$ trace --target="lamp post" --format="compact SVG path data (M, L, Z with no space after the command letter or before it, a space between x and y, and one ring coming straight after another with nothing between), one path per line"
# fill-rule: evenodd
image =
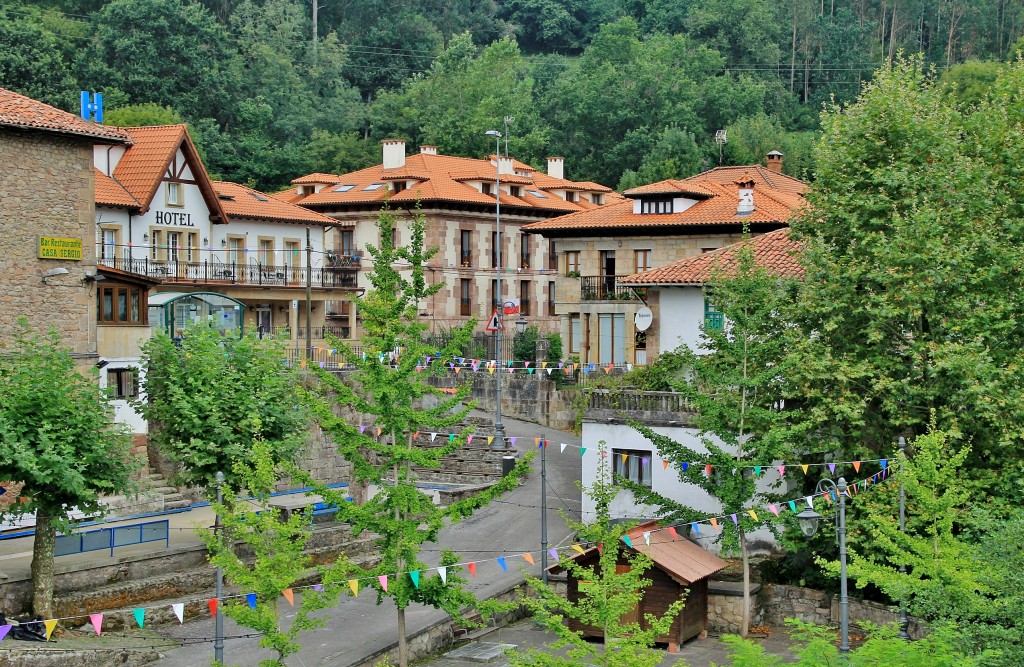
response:
M899 617L900 629L898 635L899 638L909 641L909 620L906 607L906 601L902 596L900 600ZM906 530L905 519L905 491L902 476L901 476L899 488L900 499L899 504L899 522L900 532L905 534ZM905 459L906 439L901 435L898 439L898 444L901 461L900 472L903 473L903 462ZM905 563L901 563L898 569L901 576L905 576L907 572L907 568Z
M217 606L215 617L214 657L217 664L224 664L224 631L222 605L223 593L223 569L218 566L216 570L216 590ZM216 475L217 505L221 505L223 501L223 493L222 489L225 479L224 473L218 471ZM222 524L219 510L215 520L215 533L218 540L222 539L220 532Z
M826 477L817 483L815 495L820 495L827 492L834 492L838 495L839 509L839 519L836 527L840 553L841 574L840 605L840 620L841 640L839 650L841 658L845 659L850 650L849 643L849 634L847 562L845 510L845 499L847 491L847 484L844 478L840 477L837 483ZM811 538L817 531L819 522L822 517L809 502L807 507L796 516L801 530L807 538Z
M496 178L495 191L496 215L496 230L495 237L497 245L496 252L496 294L498 326L495 335L495 355L496 359L495 386L495 402L496 406L494 428L495 432L494 449L505 449L506 445L504 426L502 422L501 387L502 383L503 331L502 259L502 244L500 214L500 148L502 133L496 130L488 130L484 134L495 138L496 145L495 158Z

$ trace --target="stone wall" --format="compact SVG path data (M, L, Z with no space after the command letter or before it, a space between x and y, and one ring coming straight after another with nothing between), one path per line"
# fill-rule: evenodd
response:
M10 336L22 316L40 330L55 328L85 368L96 362L95 283L84 282L85 273L95 273L95 226L92 145L89 139L64 137L48 133L0 128L0 219L3 229L0 239L0 340ZM38 259L39 239L42 235L83 240L83 260ZM42 272L60 268L69 273L42 279Z
M730 634L738 634L742 626L743 610L743 596L742 583L735 582L709 581L708 590L708 630L713 633ZM759 594L761 590L761 584L751 584L751 627L764 623L765 613L762 598Z
M762 590L761 603L765 612L765 622L771 625L781 627L786 618L796 618L807 622L838 627L840 622L840 610L838 596L833 596L821 591L799 587L768 584ZM868 601L849 600L849 620L852 627L862 621L868 621L874 624L883 625L898 622L898 612L890 606ZM912 618L909 629L912 639L920 639L925 633L925 628L916 620Z
M494 375L482 372L469 374L449 375L427 378L434 387L451 388L468 381L472 383L471 398L476 401L480 410L491 412L495 411L496 382L500 380L502 389L502 416L534 422L560 430L572 430L576 424L576 411L573 405L573 398L577 389L574 385L562 388L540 368L533 374L502 374ZM425 400L425 407L430 407L430 403Z

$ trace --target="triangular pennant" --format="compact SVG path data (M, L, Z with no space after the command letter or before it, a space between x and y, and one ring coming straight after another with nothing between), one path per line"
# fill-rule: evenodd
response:
M453 433L449 433L451 434L448 434L449 443L450 443L454 442L455 436L455 434Z
M415 431L412 436L412 440L416 440L418 437L420 433L419 431Z
M378 581L384 592L388 591L388 575L378 575Z
M12 625L9 624L5 625L0 625L0 642L2 642L12 628Z
M559 556L557 550L551 547L548 551L549 556L554 560L557 561L559 560Z
M137 624L140 629L144 627L145 619L145 608L137 608L132 610L133 615L135 620Z
M550 376L552 372L553 369L552 368L548 368L546 369L545 369L548 376Z
M377 430L377 437L380 437L383 431L382 427L378 427Z
M627 461L628 455L629 454L623 453L620 454L621 460L624 464Z
M571 548L576 551L580 554L585 554L585 550L578 544L573 544Z
M488 367L488 371L491 375L492 374L495 372L495 368L490 366Z
M670 463L668 460L662 460L663 470L667 470L668 467Z
M467 567L472 577L475 578L476 576L476 571L477 567L475 562L469 562L468 564L467 562Z
M777 505L773 504L769 504L769 509L775 516L779 516L779 510Z
M44 620L45 636L47 640L49 640L56 626L58 621L54 619Z
M492 436L487 436L486 441L489 446L493 441L495 436L491 435Z
M560 453L564 453L565 448L568 446L567 443L560 443Z
M528 375L529 374L534 374L535 370L535 368L527 368Z
M467 446L471 444L474 436L472 435L468 435L467 438Z
M541 445L542 439L539 437L537 438L535 438L535 443L540 449Z
M561 369L564 367L564 362L558 362L558 368Z
M737 514L733 513L730 516L734 524L738 526L738 521Z
M644 531L643 533L643 537L647 546L650 546L650 531Z
M436 432L432 432L431 434L430 432L430 441L433 442L434 442L438 434Z
M603 542L597 544L597 547L599 554L603 554L603 550L604 546Z
M699 526L697 522L692 522L691 524L694 534L699 536L700 532L699 530Z
M809 507L813 509L813 497L811 496L806 496L805 499Z
M95 613L89 615L89 619L91 624L92 625L97 636L99 636L101 633L102 624L104 616L102 613Z
M290 606L294 607L294 594L292 588L287 588L282 591L282 594L287 601L289 602Z
M365 425L360 425L359 430L360 434L364 434L366 427Z
M353 596L358 596L359 586L359 579L349 579L348 582L349 587Z
M213 598L208 600L208 606L211 616L216 616L219 604L219 600L217 598Z
M246 598L248 605L251 609L255 609L257 602L257 593L250 593L246 594Z
M524 361L524 367L529 367L531 363L530 361Z
M797 513L796 507L794 501L791 500L787 502L792 512Z
M717 518L710 518L710 523L715 530L717 531L719 528Z
M880 461L880 465L882 469L882 470L886 470L888 462L887 459L881 459Z
M754 509L750 509L749 511L748 509L748 513L755 522L759 522L758 516L755 511Z
M836 465L835 463L829 463L828 466L830 473L833 474L835 473Z
M511 361L508 370L509 374L514 374L515 369L512 367L511 366Z
M809 466L808 464L801 464L801 468L802 468L804 474L807 475Z
M712 472L713 468L713 466L709 464L705 466L705 474L706 476L710 476Z
M681 465L681 469L684 473L687 472L689 464L688 462L682 462Z
M860 468L861 464L861 461L855 461L854 460L853 465L855 472L859 473Z
M757 465L759 466L754 466L754 474L755 478L760 477L762 470L762 466Z
M498 565L501 567L503 571L507 572L507 565L505 561L504 557L497 557L496 560Z
M580 450L580 455L582 456L585 454L586 450L586 448L585 447L581 447Z
M443 566L437 567L437 571L441 580L445 585L447 582L447 567Z
M516 443L518 439L518 436L513 436L508 438L509 443L514 447L516 446Z
M535 563L534 559L530 553L525 553L523 554L522 555L523 559L527 561L530 565L534 565Z
M419 588L420 575L419 571L409 571L410 580L411 578L414 588Z
M621 539L629 548L633 548L633 546L630 538L629 535L623 535Z
M671 526L667 528L667 532L669 533L673 540L677 539L678 538L678 534L675 528Z
M171 605L173 611L175 615L178 619L179 623L183 623L184 603L174 603Z
M785 466L783 465L776 466L780 476L780 477L785 475Z

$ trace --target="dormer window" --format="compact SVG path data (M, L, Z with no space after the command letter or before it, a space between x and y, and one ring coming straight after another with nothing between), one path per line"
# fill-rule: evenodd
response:
M407 182L402 180L398 181L392 181L392 190L395 192L401 192L407 188Z
M315 185L300 185L298 194L303 196L315 194Z
M646 198L641 201L641 214L667 214L672 213L672 202L671 198Z
M599 193L591 193L591 199L592 203L596 205L604 205L604 195Z
M577 198L577 192L573 191L565 191L565 201L572 203L576 203L578 199Z
M510 186L509 193L512 196L519 198L523 197L523 190L522 186L512 185L514 186Z
M489 195L493 194L493 187L491 183L487 182L483 182L481 185L481 190L482 194Z
M175 182L168 182L166 185L166 206L182 207L184 205L183 198L182 184Z

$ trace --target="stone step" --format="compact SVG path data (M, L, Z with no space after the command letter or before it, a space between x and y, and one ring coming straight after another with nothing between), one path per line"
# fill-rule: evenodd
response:
M155 487L150 487L146 492L165 495L171 495L173 494L180 495L179 491L176 487L166 486L159 486Z
M192 503L189 499L182 497L173 500L168 497L165 497L164 502L164 510L172 510L185 509L190 507Z

